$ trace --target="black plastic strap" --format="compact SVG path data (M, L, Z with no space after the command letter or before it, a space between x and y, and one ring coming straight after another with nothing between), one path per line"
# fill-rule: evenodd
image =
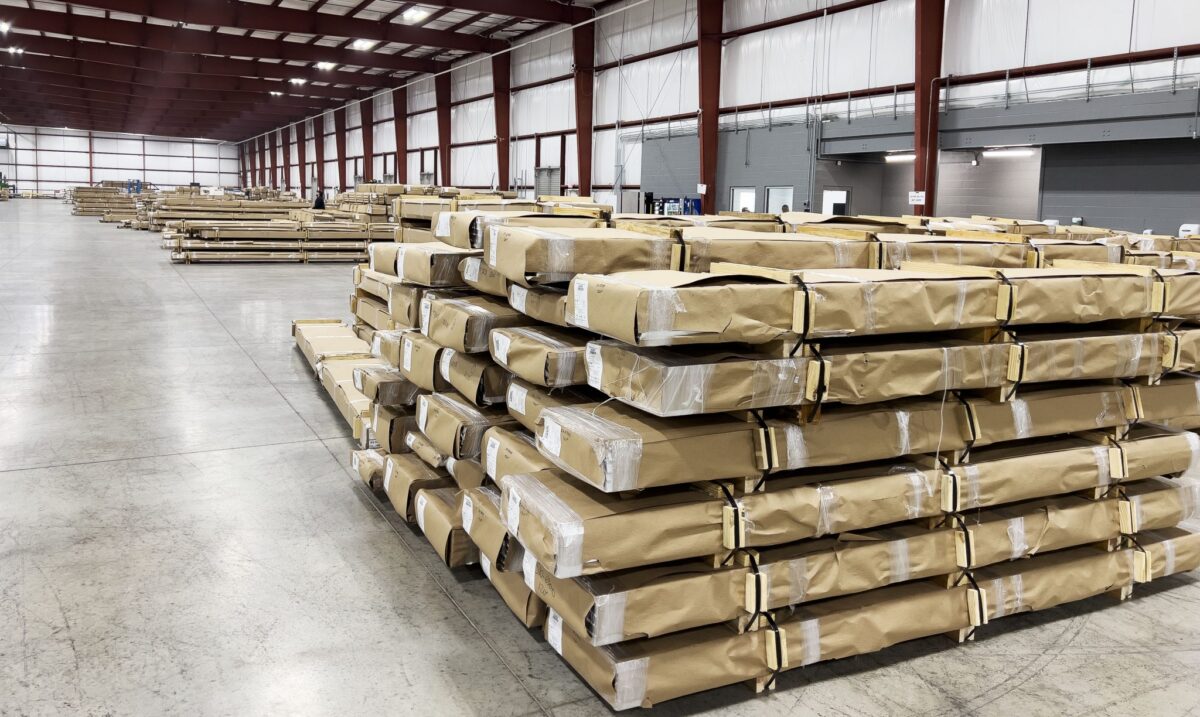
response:
M767 621L773 633L772 639L776 657L776 666L772 671L771 675L765 684L766 689L773 687L779 674L782 672L785 659L781 637L782 632L773 615L769 612L764 612L763 616Z
M1001 321L1000 326L1006 328L1009 326L1015 315L1016 293L1016 289L1009 278L1002 272L995 273L1000 282L1010 289L1010 295L1007 308L1006 315Z

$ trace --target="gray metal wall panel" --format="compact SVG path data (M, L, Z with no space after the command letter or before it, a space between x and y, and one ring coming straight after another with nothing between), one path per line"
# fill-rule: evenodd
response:
M696 189L700 175L698 138L695 134L661 139L648 139L642 143L642 164L640 185L643 192L653 192L656 197L673 197L696 196Z
M1068 223L1074 216L1083 217L1085 224L1137 231L1150 229L1157 233L1175 234L1181 224L1200 222L1200 142L1177 139L1119 143L1101 143L1048 146L1043 151L1042 217Z

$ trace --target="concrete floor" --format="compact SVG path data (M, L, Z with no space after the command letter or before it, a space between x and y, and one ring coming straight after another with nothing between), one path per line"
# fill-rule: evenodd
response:
M74 217L57 201L23 200L0 205L0 715L120 715L607 714L607 707L534 635L520 627L478 571L447 571L423 539L364 491L348 470L348 430L293 347L288 324L295 317L345 316L350 288L349 266L174 266L156 237ZM1120 606L1103 598L1030 616L1011 617L981 630L977 643L955 647L939 637L876 654L795 671L782 676L780 691L761 698L738 686L664 704L659 714L850 715L1200 715L1200 583L1191 575L1166 579Z

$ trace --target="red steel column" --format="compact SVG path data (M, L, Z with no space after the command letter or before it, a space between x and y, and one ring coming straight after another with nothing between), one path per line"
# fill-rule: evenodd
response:
M373 97L362 101L359 106L360 110L362 142L363 150L363 168L362 175L365 182L373 181L373 156L374 152L373 139L374 116L373 111Z
M88 169L89 177L88 181L89 185L94 183L94 160L93 156L94 152L94 139L93 134L90 130L88 133Z
M316 178L316 190L323 192L326 187L325 172L325 119L326 115L324 113L313 119L313 126Z
M346 111L344 106L334 110L334 124L335 130L334 135L337 167L338 185L339 191L345 191L347 186L346 165Z
M575 120L577 143L577 163L579 194L583 196L591 195L593 146L593 108L595 53L595 23L589 23L572 29L575 101Z
M451 139L452 135L451 118L451 76L448 72L435 76L435 90L438 136L438 143L440 174L437 179L437 183L443 186L452 186L451 157Z
M302 198L306 195L308 169L307 164L306 133L306 121L302 120L296 125L294 130L297 140L298 175L299 181L299 189Z
M249 174L245 187L251 187L256 184L257 174L256 145L257 140L252 140L244 146L248 158Z
M496 137L497 171L497 189L504 191L510 188L510 146L509 139L511 135L511 53L503 53L492 56L493 99Z
M257 140L260 155L259 172L259 186L268 186L266 175L267 169L267 152L266 148L267 142L265 138L261 137Z
M407 162L407 89L402 87L393 91L392 96L394 120L394 128L396 153L395 164L395 182L402 184L408 183Z
M272 130L269 134L270 178L269 186L276 188L282 184L279 180L278 175L277 142L277 132Z
M283 166L283 174L282 185L287 190L292 190L291 179L291 144L290 137L291 131L289 127L285 127L280 130L282 142Z
M938 137L940 82L945 8L945 0L916 0L915 22L916 38L915 46L914 135L915 160L914 165L914 190L925 192L925 204L912 207L916 215L932 215L935 210L939 142Z
M700 183L706 186L701 201L701 211L708 214L717 214L718 133L720 102L721 66L721 37L723 22L723 0L706 0L699 3L698 59L699 67L699 112L698 123L700 170Z

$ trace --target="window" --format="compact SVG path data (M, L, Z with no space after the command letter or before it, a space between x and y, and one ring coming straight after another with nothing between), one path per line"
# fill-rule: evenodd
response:
M767 187L767 206L766 211L769 213L778 214L784 212L794 211L793 195L794 187L790 186L776 186L774 187Z
M841 215L847 215L849 212L849 189L827 189L822 191L822 213L826 214Z
M737 211L756 212L756 187L731 187L730 210Z

